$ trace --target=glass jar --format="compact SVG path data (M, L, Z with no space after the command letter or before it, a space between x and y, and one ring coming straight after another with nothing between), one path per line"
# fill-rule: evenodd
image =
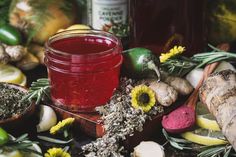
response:
M70 111L77 112L90 112L94 111L94 108L98 106L103 105L108 102L119 83L120 66L121 66L123 59L121 54L122 50L122 46L119 40L111 34L106 32L93 30L71 30L59 33L53 36L47 41L46 46L45 62L47 66L49 79L51 84L51 97L54 104Z
M130 0L130 31L130 39L131 37L130 46L133 47L145 47L150 49L157 54L159 54L167 51L175 45L180 45L185 46L188 52L187 55L191 55L202 50L205 45L204 16L205 0Z

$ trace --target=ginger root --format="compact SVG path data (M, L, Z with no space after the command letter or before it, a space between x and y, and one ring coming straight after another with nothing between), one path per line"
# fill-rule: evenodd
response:
M224 70L217 73L214 73L209 77L207 79L204 83L200 89L199 95L200 99L208 108L211 113L215 116L217 121L219 125L222 130L222 132L228 140L232 145L235 151L236 149L236 74L234 71L230 70Z
M10 57L5 51L5 50L4 46L0 44L0 63L7 64L9 62L10 58Z
M25 48L23 46L19 45L11 46L3 44L0 43L0 63L4 63L5 64L9 62L13 62L21 60L26 54L27 52Z
M26 54L27 52L23 46L19 45L14 46L4 45L5 49L5 51L10 57L10 61L18 61L22 59Z
M169 76L165 78L164 82L171 86L181 95L188 95L193 91L193 87L192 86L186 79L178 77L173 76Z
M16 63L17 67L18 67L23 70L29 70L33 69L37 66L39 65L39 61L37 57L35 57L32 53L28 53L22 58L23 59Z
M161 82L153 81L152 83L151 81L149 86L156 94L156 98L158 102L159 103L164 106L169 106L175 102L177 100L178 96L178 92L171 86L163 82Z

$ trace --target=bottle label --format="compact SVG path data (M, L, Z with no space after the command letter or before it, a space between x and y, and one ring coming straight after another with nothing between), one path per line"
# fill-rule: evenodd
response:
M128 34L124 34L128 32L128 8L128 1L126 0L92 0L92 9L91 26L95 29L97 29L111 32L119 36L125 36Z

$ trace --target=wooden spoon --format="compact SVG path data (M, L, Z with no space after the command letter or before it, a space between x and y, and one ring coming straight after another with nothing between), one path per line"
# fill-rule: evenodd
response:
M199 89L202 85L205 79L215 70L219 63L220 62L218 62L207 65L204 69L204 72L202 77L197 86L193 92L183 106L180 107L173 111L168 115L164 116L162 120L162 125L166 130L167 131L173 133L180 133L186 131L190 129L195 125L196 121L196 114L195 109L198 99L198 95ZM219 48L223 49L227 49L223 43Z

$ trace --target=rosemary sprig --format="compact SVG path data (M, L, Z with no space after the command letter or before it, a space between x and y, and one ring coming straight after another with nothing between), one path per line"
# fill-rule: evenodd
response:
M225 60L236 60L236 55L235 53L231 53L229 52L223 51L209 44L207 45L214 51L210 52L200 53L194 55L191 59L194 61L200 63L195 67L198 68L199 68L208 64Z
M205 146L199 145L187 140L180 138L171 137L164 129L162 131L166 139L170 144L173 147L180 150L191 150L199 152L197 155L197 157L221 157L223 154L223 157L234 156L236 155L232 148L232 146L228 144L219 145L215 146Z
M19 150L19 151L27 153L33 153L41 156L43 155L39 152L31 149L31 148L33 145L34 144L39 144L36 142L30 141L28 137L28 134L22 134L24 135L19 136L21 137L15 138L11 136L10 137L9 141L7 143L0 147L0 152L9 151Z
M182 77L183 76L195 68L198 64L198 63L186 57L180 56L177 57L168 59L166 62L162 63L161 63L160 67L162 71L163 70L168 73L173 75Z
M36 104L39 104L40 102L45 100L46 99L50 100L50 87L49 80L46 78L42 78L40 79L39 79L35 82L32 83L30 88L29 89L28 93L22 98L22 101L26 101L26 100L31 102L34 101L35 101Z
M69 140L65 141L66 140L57 139L45 136L37 136L38 138L39 139L47 142L59 144L68 144L72 142L73 140L73 138Z
M168 133L163 129L162 128L162 132L166 139L170 144L172 146L177 149L182 150L186 150L184 149L191 150L195 149L196 148L189 146L193 143L190 141L188 141L184 139L172 137L168 135Z
M229 157L227 156L235 154L232 151L232 147L231 145L220 145L216 146L208 146L199 150L202 151L196 156L199 157L221 157L223 154L223 157ZM232 154L230 153L232 152Z
M172 75L174 75L182 77L195 68L200 68L207 65L212 63L217 62L228 60L232 60L236 61L236 54L234 53L224 51L217 48L212 45L208 44L208 45L212 50L211 52L207 52L195 54L193 57L189 58L181 56L177 56L170 58L166 61L160 65L161 70L162 70Z

